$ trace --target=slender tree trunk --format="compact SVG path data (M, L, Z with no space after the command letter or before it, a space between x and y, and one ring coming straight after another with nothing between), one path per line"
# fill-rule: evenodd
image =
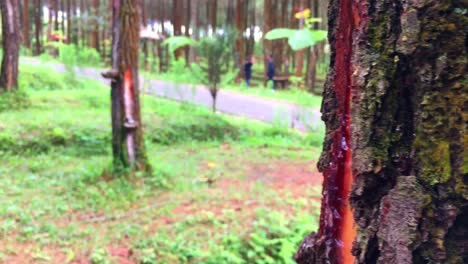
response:
M177 36L182 36L183 15L184 1L185 0L174 0L173 11L173 17L174 35ZM183 50L184 49L180 48L175 51L175 55L176 59L180 58L182 55Z
M35 55L37 55L41 54L41 42L42 24L42 19L41 21L42 13L42 5L41 0L35 0L34 12L35 26Z
M59 18L58 13L59 9L59 5L58 1L60 0L53 0L54 19L54 31L58 31L59 29Z
M191 11L190 18L190 24L192 27L192 38L198 40L198 7L198 0L191 0L191 8L190 13ZM194 61L195 63L196 53L195 48L192 46L190 46L189 55L189 61L193 63Z
M335 0L330 2L329 15L331 54L330 71L324 92L323 115L327 128L319 169L325 173L319 234L307 236L296 255L298 263L383 263L388 264L425 263L467 263L468 188L466 188L466 113L466 68L467 62L466 45L468 22L461 9L467 6L447 0L411 1L384 1L377 4L372 1Z
M94 17L92 24L93 25L91 35L91 48L97 49L95 50L99 52L100 52L99 39L99 25L98 21L99 11L99 0L93 0L93 7L92 9Z
M243 69L243 65L245 60L245 39L243 34L246 28L245 21L245 0L236 0L235 19L235 24L237 32L237 36L235 45L236 61L235 63L237 68L239 69L239 73L237 79L238 83L243 77L244 79L245 74Z
M208 13L209 25L210 25L212 30L213 30L213 34L215 34L217 26L217 0L208 0L209 2L208 7L209 15Z
M142 22L143 28L146 29L148 25L147 22L148 22L147 13L146 2L145 0L141 0L141 6ZM149 70L148 59L148 39L144 39L143 41L143 45L144 63L144 70L147 71Z
M18 0L4 0L0 1L0 5L2 21L2 45L3 55L0 76L0 91L9 91L16 90L18 85L17 78L18 80L18 66L19 56L20 34Z
M235 9L234 7L235 1L229 1L227 2L226 17L226 25L233 25L234 23Z
M61 19L60 24L62 32L62 35L66 36L65 21L66 21L65 14L65 8L64 1L67 1L65 0L61 0L60 3Z
M303 74L304 54L304 50L302 49L303 50L298 50L296 53L296 70L295 74L297 77L301 77ZM300 11L303 11L306 6L306 0L300 0ZM303 29L304 25L304 20L305 19L301 18L299 24L299 29Z
M84 20L84 16L87 11L85 5L84 0L76 0L79 1L80 18L79 21L77 21L79 29L81 41L81 45L84 46L88 45L87 44L86 33L86 24ZM114 0L110 0L111 2Z
M54 0L49 0L48 7L49 12L48 21L47 34L47 38L50 42L51 39L51 37L53 22L53 14L52 10L54 10L53 8Z
M248 21L249 34L250 32L249 38L247 42L247 46L246 51L247 56L252 56L254 55L255 43L255 38L254 34L256 25L256 1L248 1L249 4L250 2L251 7L248 7Z
M30 39L29 20L29 2L28 0L24 0L23 3L23 43L25 47L29 49L30 47Z
M66 0L66 8L67 20L66 18L67 24L66 29L67 43L71 43L72 39L71 41L72 35L71 36L72 29L72 25L71 21L72 19L71 4L71 0Z
M271 15L272 3L273 0L264 0L264 19L263 32L267 32L274 28L272 28L272 20L273 19ZM272 54L272 46L271 41L265 39L263 40L264 52L264 86L266 86L267 82L267 74L268 56Z
M140 113L138 68L139 62L139 24L138 5L137 0L113 0L113 33L112 56L112 70L102 75L111 79L112 122L113 139L112 142L113 147L114 169L118 170L130 168L134 170L146 171L150 169L147 160L143 138L141 117Z
M185 9L184 23L185 31L184 33L186 37L190 37L190 31L189 33L190 28L190 24L191 18L190 19L191 14L192 2L191 0L186 0L185 5ZM187 67L188 66L190 65L189 54L190 49L187 45L184 49L185 59Z

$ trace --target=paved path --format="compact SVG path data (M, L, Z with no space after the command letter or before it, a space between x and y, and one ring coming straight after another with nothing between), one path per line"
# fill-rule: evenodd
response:
M217 102L217 110L224 113L245 117L269 123L276 123L300 130L305 131L316 129L322 126L319 109L310 108L299 105L277 100L262 98L225 90L219 90ZM203 86L197 85L178 84L159 80L147 79L140 78L140 88L147 94L179 101L185 101L211 108L212 103L212 99L207 88ZM90 68L77 68L77 75L107 82L100 74L102 70ZM66 68L61 64L49 62L45 63L36 59L28 58L22 58L21 63L37 65L46 65L60 72L64 72Z

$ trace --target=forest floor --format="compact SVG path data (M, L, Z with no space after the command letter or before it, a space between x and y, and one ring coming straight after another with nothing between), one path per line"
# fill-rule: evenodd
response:
M230 85L226 85L230 89L221 89L217 97L217 111L269 123L280 123L285 126L303 131L308 131L317 129L322 125L321 116L319 109L321 104L321 97L313 95L307 92L294 90L288 91L281 90L273 93L268 89L260 88L244 89ZM159 97L167 98L172 100L192 103L197 105L201 105L211 109L212 105L212 98L207 87L200 85L190 84L190 75L193 78L192 74L184 68L182 72L172 72L161 76L162 80L153 75L141 75L146 77L140 79L140 86L145 93ZM38 59L25 57L21 59L21 63L27 65L47 67L54 71L67 72L65 65L51 61L42 61ZM104 69L91 68L87 67L80 67L75 70L78 77L85 77L106 82L101 75ZM175 78L179 78L180 82L175 82Z
M255 259L261 259L268 263L291 263L293 254L302 237L316 229L322 177L314 168L324 131L299 134L284 127L268 125L254 121L211 113L206 109L147 96L142 97L142 112L148 157L154 171L151 175L137 174L125 177L113 177L108 173L111 163L109 101L108 88L99 83L85 80L71 81L60 74L23 70L20 83L28 95L0 111L0 194L2 201L0 208L0 262L5 263L251 263Z

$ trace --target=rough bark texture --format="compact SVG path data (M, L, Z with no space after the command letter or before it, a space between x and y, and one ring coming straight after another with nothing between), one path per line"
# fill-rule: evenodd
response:
M347 241L333 240L338 235L329 228L346 229L341 212L335 215L333 208L349 199L357 229L352 251L355 263L468 263L468 227L468 194L465 155L467 114L466 95L467 36L468 20L465 14L468 6L462 1L437 0L415 1L370 1L334 0L329 3L329 39L332 48L330 70L325 87L322 111L327 131L319 166L325 177L322 206L321 225L317 235L312 234L304 240L296 256L299 263L344 263L341 245ZM342 142L351 144L353 185L350 195L339 196L348 192L338 183L346 181L347 175L330 173L342 160L336 156ZM349 139L343 131L347 103L351 115ZM330 200L330 190L334 198Z
M2 16L2 44L3 54L0 77L0 91L10 91L17 88L19 52L20 36L20 28L18 12L18 0L4 0L0 2L0 7Z
M112 139L114 166L115 169L130 168L134 170L148 170L149 166L147 160L144 145L140 112L139 95L138 61L139 39L139 21L137 0L113 0L113 32L112 55L112 63L113 69L109 72L102 75L111 79L112 120L113 140Z

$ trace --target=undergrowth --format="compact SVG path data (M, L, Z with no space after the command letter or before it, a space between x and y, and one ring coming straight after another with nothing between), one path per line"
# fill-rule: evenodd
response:
M111 164L111 144L110 109L108 88L97 82L84 79L74 83L67 82L65 76L43 68L21 66L20 86L29 102L27 108L6 107L0 114L0 195L3 199L0 208L0 243L5 246L0 252L0 261L8 261L7 255L22 254L22 248L16 249L18 243L32 243L36 246L32 255L49 262L55 258L42 248L50 246L66 253L71 260L83 253L86 259L95 263L114 263L116 257L109 254L108 246L117 241L131 241L134 261L141 263L292 263L292 256L300 240L315 227L315 215L299 213L306 210L296 198L279 198L275 191L268 189L262 184L256 184L249 190L239 190L235 183L223 189L220 195L234 201L245 199L254 200L258 203L272 203L283 210L258 211L252 224L238 217L247 214L234 208L220 215L206 213L189 215L172 224L158 225L172 210L186 203L193 203L199 206L218 201L213 183L224 180L247 181L245 174L249 172L249 164L274 164L275 159L308 161L317 157L312 152L312 146L320 146L323 135L322 131L302 135L278 124L274 126L244 119L213 114L206 109L142 95L142 115L149 160L154 170L151 175L136 174L131 177L114 177L105 173ZM103 218L102 222L87 222Z

